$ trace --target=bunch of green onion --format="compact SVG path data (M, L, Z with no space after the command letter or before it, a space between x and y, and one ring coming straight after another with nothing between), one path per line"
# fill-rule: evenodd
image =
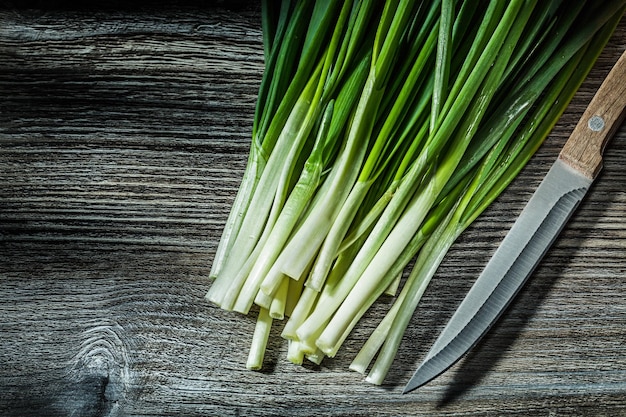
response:
M246 367L260 369L273 320L283 320L282 336L289 341L288 360L299 365L306 359L318 364L326 356L333 357L360 318L384 294L396 300L354 360L350 368L364 374L371 365L367 381L380 385L388 372L408 323L427 285L455 240L514 178L545 139L590 70L622 16L626 1L451 0L427 1L399 0L285 0L278 2L266 0L261 9L266 66L258 95L248 164L211 267L214 280L206 298L222 308L246 314L254 307L259 312ZM404 272L413 260L413 270Z

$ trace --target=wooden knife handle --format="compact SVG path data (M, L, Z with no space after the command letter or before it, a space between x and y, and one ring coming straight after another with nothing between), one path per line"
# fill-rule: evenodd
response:
M595 95L560 153L559 158L588 178L595 179L602 167L602 154L607 143L620 127L626 113L626 52L624 52L605 79Z

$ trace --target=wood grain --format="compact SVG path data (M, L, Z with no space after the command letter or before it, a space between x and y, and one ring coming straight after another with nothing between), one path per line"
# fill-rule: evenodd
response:
M87 8L36 2L31 5L4 3L0 9L0 280L0 414L10 416L421 416L562 415L626 416L626 170L626 129L622 126L604 154L604 168L586 200L505 317L471 355L440 378L411 395L400 395L405 383L550 166L597 87L626 46L626 26L623 22L554 132L514 183L452 248L416 313L385 386L366 385L361 376L348 370L349 363L391 303L388 299L376 304L354 331L337 357L318 366L295 366L285 361L286 347L274 330L263 372L248 372L244 366L255 319L219 310L204 301L210 263L246 162L256 92L264 66L258 5L224 2L138 3L131 6L109 2Z
M590 102L559 155L559 158L588 178L595 179L602 167L602 154L608 142L612 139L614 134L621 126L626 114L626 53L623 53L613 67Z

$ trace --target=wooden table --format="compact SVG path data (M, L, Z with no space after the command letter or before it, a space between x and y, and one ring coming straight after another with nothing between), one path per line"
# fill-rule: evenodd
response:
M2 416L238 416L561 415L626 416L626 126L621 129L606 151L605 168L591 192L510 310L478 348L449 372L411 395L400 395L403 386L547 170L593 93L626 45L626 24L622 24L551 137L513 184L452 248L416 313L384 386L367 385L348 365L391 301L378 302L349 338L337 357L317 365L295 366L285 361L286 346L274 331L262 373L245 370L245 359L255 319L221 311L202 299L210 284L207 276L216 245L246 161L255 96L263 68L259 6L219 1L211 4L148 2L138 5L107 3L99 7L26 6L14 1L0 9L0 410Z

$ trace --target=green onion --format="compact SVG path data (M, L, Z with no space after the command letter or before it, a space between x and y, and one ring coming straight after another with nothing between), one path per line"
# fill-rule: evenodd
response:
M576 2L526 0L469 2L461 0L419 1L397 0L375 1L288 0L262 3L263 46L266 63L255 110L248 164L215 255L207 299L225 309L245 313L259 311L246 367L261 369L271 326L283 322L281 336L289 341L287 360L300 365L305 359L319 364L325 356L335 356L356 324L381 296L396 297L392 306L354 360L350 368L365 374L375 358L366 381L382 384L414 310L449 249L457 239L519 173L549 133L593 65L624 12L626 0Z

